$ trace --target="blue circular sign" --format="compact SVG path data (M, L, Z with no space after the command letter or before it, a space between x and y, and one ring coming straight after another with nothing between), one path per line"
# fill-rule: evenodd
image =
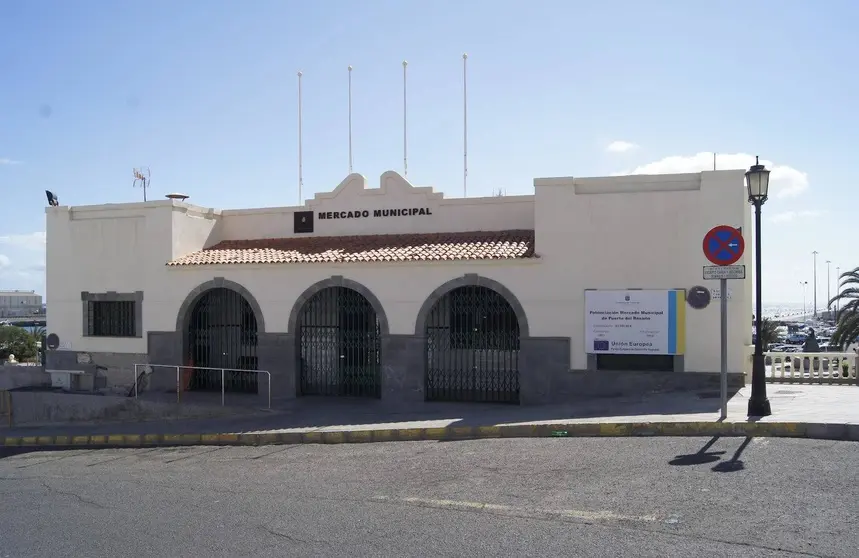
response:
M744 252L744 240L740 231L733 227L725 225L720 225L712 229L705 235L703 243L703 251L708 260L714 264L722 266L732 265L738 261L742 256Z

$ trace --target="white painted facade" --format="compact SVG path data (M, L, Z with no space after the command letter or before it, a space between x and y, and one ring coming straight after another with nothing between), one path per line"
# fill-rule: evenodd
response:
M571 368L584 370L587 360L584 343L584 290L589 289L687 289L699 285L717 289L719 282L702 280L702 266L708 264L702 252L702 238L712 226L726 224L752 231L742 170L670 175L534 179L534 195L480 198L446 199L431 188L413 187L395 172L382 174L380 188L369 187L363 177L353 173L331 193L318 194L304 206L240 210L218 210L172 200L90 206L47 208L47 252L48 332L58 334L63 348L75 351L119 353L147 353L146 331L176 331L179 308L193 288L218 276L240 284L252 293L262 309L266 332L286 332L292 306L303 291L316 282L337 274L362 284L375 294L385 309L391 334L415 334L417 313L432 291L450 280L472 272L501 283L516 295L527 316L531 336L571 338ZM433 215L407 217L316 220L314 233L300 236L323 236L534 229L537 259L379 263L166 266L166 262L225 240L293 237L294 211L330 212L381 208L429 207ZM81 292L144 292L142 338L83 337ZM703 311L687 308L685 370L692 372L719 372L719 303L715 301ZM752 242L749 234L746 254L738 264L747 264L747 280L730 282L732 295L729 301L729 371L740 372L747 368L747 346L751 341L752 291Z

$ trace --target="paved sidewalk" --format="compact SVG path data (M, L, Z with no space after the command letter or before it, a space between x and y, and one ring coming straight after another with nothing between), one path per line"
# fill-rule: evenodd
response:
M290 443L320 441L377 441L401 439L442 439L452 437L482 437L488 435L689 435L778 435L859 439L859 387L768 384L768 392L773 412L772 416L750 421L746 416L749 388L741 390L730 398L728 420L719 422L719 392L656 394L632 398L611 398L580 401L564 405L532 407L474 404L421 404L408 409L396 409L376 401L306 398L283 403L279 409L263 416L122 423L78 424L0 429L0 443L7 445L56 445L63 442L85 443L112 444L107 438L112 437L115 444L136 445L171 443L227 443L244 439L243 443ZM41 438L45 444L35 444L35 438ZM346 433L358 433L349 439Z

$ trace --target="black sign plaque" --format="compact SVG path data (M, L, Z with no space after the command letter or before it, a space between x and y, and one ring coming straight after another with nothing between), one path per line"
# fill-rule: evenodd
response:
M705 309L710 303L712 298L710 292L706 287L700 286L695 286L687 291L687 302L692 309Z
M58 335L54 333L49 333L51 334L47 335L46 342L47 348L50 350L56 350L59 346L60 341Z
M314 211L301 211L294 213L294 233L314 233Z

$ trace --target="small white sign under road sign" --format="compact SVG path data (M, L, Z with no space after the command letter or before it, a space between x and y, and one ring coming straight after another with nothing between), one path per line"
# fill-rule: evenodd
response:
M721 300L723 290L719 287L710 289L711 295L711 300ZM726 300L732 300L733 294L732 289L726 288L724 292L726 293Z
M703 266L703 280L709 280L746 279L745 265L727 265L725 266Z

